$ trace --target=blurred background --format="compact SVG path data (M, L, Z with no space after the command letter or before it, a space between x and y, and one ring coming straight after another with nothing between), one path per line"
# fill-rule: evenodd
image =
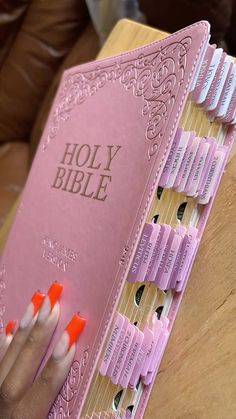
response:
M172 32L197 21L204 19L211 23L211 42L223 47L230 55L236 55L236 35L235 31L236 15L236 1L230 0L163 0L90 0L0 0L0 226L2 225L7 214L14 203L24 184L52 102L62 71L69 67L95 59L100 47L117 21L121 18L126 17L168 32Z

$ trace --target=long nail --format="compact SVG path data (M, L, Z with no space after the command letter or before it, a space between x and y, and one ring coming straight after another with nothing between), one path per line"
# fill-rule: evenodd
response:
M13 334L16 324L16 323L17 322L12 320L8 322L5 328L5 335L8 336L9 334Z
M36 291L33 295L29 304L21 320L20 324L20 328L25 328L29 326L35 316L38 312L42 305L45 298L45 294L41 293L40 291Z
M63 288L62 284L61 284L56 281L51 285L51 286L48 291L47 295L45 298L39 313L38 317L38 321L42 323L46 320L50 313L56 302L59 298L61 294Z
M54 359L59 360L63 358L65 356L72 345L77 339L81 333L84 328L86 323L85 319L81 317L76 312L68 324L60 339L55 347L52 355Z

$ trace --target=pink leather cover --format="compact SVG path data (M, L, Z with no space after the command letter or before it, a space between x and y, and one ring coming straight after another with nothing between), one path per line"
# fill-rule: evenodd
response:
M21 318L33 292L37 289L46 290L51 282L56 279L64 283L60 322L48 352L48 357L52 346L58 338L73 313L79 311L87 320L87 325L78 342L76 356L68 378L49 414L50 418L66 417L74 419L79 417L105 339L144 224L147 213L173 140L192 79L209 34L209 23L199 22L157 42L118 56L72 68L64 73L41 140L22 198L17 215L1 260L0 273L0 308L1 326L10 318ZM137 417L142 416L150 386L145 391ZM65 156L66 147L69 154Z

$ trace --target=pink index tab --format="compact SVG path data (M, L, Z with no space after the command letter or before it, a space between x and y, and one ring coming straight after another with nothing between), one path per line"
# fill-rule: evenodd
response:
M153 332L153 339L149 348L145 359L142 367L141 374L142 376L146 376L147 372L148 373L150 365L152 360L153 354L156 348L159 338L161 331L161 322L157 318L155 313L152 320L153 324L152 328Z
M191 96L191 100L196 101L198 100L200 93L202 89L209 70L210 65L215 51L216 46L214 45L208 45L204 58L202 63L194 89Z
M135 326L129 323L128 327L125 334L124 339L121 346L116 362L115 366L112 373L111 377L110 377L113 384L117 384L119 382L119 378L126 359L129 350L131 346L136 329Z
M189 227L186 235L183 240L183 247L181 250L181 257L179 260L179 264L178 269L176 272L176 282L180 283L184 282L186 273L190 264L192 260L192 256L193 256L197 241L197 236L198 232L197 228L193 227ZM178 288L178 284L177 283L177 287L176 290Z
M203 170L199 183L198 191L198 195L200 195L203 191L206 180L213 157L217 147L217 144L215 138L211 137L213 138L206 138L206 143L208 143L210 147L207 156L204 166Z
M169 177L170 172L173 164L174 158L174 157L176 154L177 148L181 137L183 132L183 129L179 128L178 127L171 147L171 148L165 165L159 182L159 186L164 187L165 187L166 184Z
M127 280L130 282L135 282L138 280L138 276L142 261L150 239L153 229L153 224L146 223L144 226L140 240L132 262L132 263L128 276Z
M222 55L223 51L221 48L217 48L214 52L209 68L205 77L204 80L200 93L196 101L196 102L200 104L204 102L208 93L211 84L213 80Z
M154 264L159 245L163 234L164 229L163 226L162 226L158 224L154 224L155 226L154 230L156 235L156 239L153 248L152 247L151 257L149 261L148 268L147 268L145 276L144 281L150 281L150 273Z
M161 225L160 237L160 241L158 235L158 240L155 245L154 248L153 254L154 262L148 278L151 282L155 282L156 274L159 268L160 263L162 259L166 244L172 229L169 225L163 224L164 225Z
M219 146L216 151L215 151L213 160L211 164L210 168L202 194L198 197L198 200L197 200L199 204L207 204L214 193L219 177L221 173L221 170L224 164L226 156L227 148L226 146Z
M187 232L187 228L181 225L176 227L176 233L180 235L182 239L176 258L174 264L171 274L170 279L169 277L168 289L171 288L175 288L177 277L178 272L180 263L183 256L184 249L186 245L187 238L186 234Z
M182 178L185 167L192 147L193 141L196 135L195 132L189 132L188 134L187 147L184 154L183 158L174 183L173 187L176 188L178 187Z
M216 89L218 88L218 84L220 83L220 76L224 62L224 61L226 57L226 53L224 51L223 53L216 71L215 75L211 84L205 100L202 104L206 109L212 102L213 98L215 94Z
M188 144L189 132L183 132L182 134L176 150L176 153L174 154L174 158L170 173L166 185L167 188L172 188L175 182L179 169L185 153Z
M152 384L151 383L160 365L164 351L168 341L169 336L168 325L169 320L165 317L162 317L161 320L163 324L161 335L157 346L156 349L153 359L152 371L149 372L143 380L143 383L146 385Z
M186 189L185 188L189 175L191 169L195 158L196 156L199 145L199 139L198 137L194 137L192 145L191 150L188 157L186 161L186 163L182 176L179 186L176 189L177 192L182 192Z
M166 267L167 260L169 253L175 234L175 233L174 229L171 229L168 239L165 246L162 258L160 262L158 271L157 272L155 280L155 284L162 289L166 289L162 287L161 279L164 271L165 265Z
M183 238L178 234L176 232L168 252L165 265L160 281L160 288L163 290L168 289L168 286L170 278L178 252L180 248Z
M129 383L129 387L134 388L135 388L137 384L141 374L142 369L148 353L149 349L154 338L154 334L152 330L150 330L147 324L146 324L143 331L144 337L135 365Z
M117 313L114 322L111 334L108 341L102 361L100 366L99 371L102 375L105 375L109 366L109 364L111 360L121 332L125 319L120 313Z
M124 388L127 388L137 360L141 348L142 342L143 344L144 335L141 331L136 328L136 332L134 336L133 341L128 354L121 374L119 380L120 385Z
M153 354L153 356L149 367L149 371L147 372L151 372L155 371L155 369L156 363L162 347L162 338L164 333L167 332L168 327L169 323L169 319L165 316L162 316L160 320L159 321L159 326L160 332L159 336L158 343Z
M197 250L199 242L199 239L197 238L192 242L191 249L189 252L189 262L186 267L185 273L182 281L181 282L177 282L175 290L177 291L175 292L181 292L186 282L188 277L188 273L191 265L191 263L195 257Z
M195 172L193 177L190 189L188 193L189 196L196 196L199 190L199 185L202 174L204 169L205 163L206 162L210 147L210 145L208 142L204 142L206 143L202 145L201 152L199 155L199 157Z
M191 168L190 171L186 185L184 189L184 193L189 195L190 192L193 179L196 172L201 158L202 158L203 148L205 142L205 138L199 138L199 146L194 160Z
M160 229L160 225L158 225L154 223L150 224L152 225L153 229L147 246L142 260L138 275L138 281L140 282L144 281L148 268L156 241L159 234Z
M222 91L225 84L226 79L229 72L232 61L231 57L227 56L226 56L222 67L220 72L218 81L215 88L214 94L213 94L211 102L207 108L208 111L212 111L215 109L216 109L218 103L221 96Z
M130 323L127 317L124 316L124 322L119 336L110 361L107 371L106 375L110 377L112 376L120 350L123 343L124 338L126 334L128 326L130 325Z

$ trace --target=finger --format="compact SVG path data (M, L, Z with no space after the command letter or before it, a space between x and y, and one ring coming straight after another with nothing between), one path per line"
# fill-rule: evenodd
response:
M5 333L8 338L7 338L3 344L4 349L3 352L0 365L0 386L10 370L22 348L35 322L37 313L41 306L44 299L45 295L37 291L33 295L24 315L20 323L19 327L14 336L14 338L10 338L10 329L13 329L9 326L12 322L9 322L5 329Z
M68 374L75 354L75 341L82 331L85 325L85 320L77 314L75 314L67 326L54 350L52 355L41 374L27 393L26 395L17 406L12 417L18 418L31 419L42 419L46 418L50 409Z
M1 360L5 354L13 338L14 331L16 323L15 321L9 321L7 325L3 330L0 335L0 362Z
M60 309L58 301L43 324L38 322L37 321L16 360L2 384L0 390L0 412L1 410L0 418L3 411L4 411L4 419L9 417L14 407L21 399L32 384L38 369L46 352L58 322Z
M23 338L17 346L18 354L11 368L3 382L0 389L0 419L9 417L14 407L20 400L32 383L42 360L46 352L59 318L59 303L56 302L59 297L62 290L62 286L56 282L51 286L40 310L38 320L35 324L28 337L22 346ZM18 335L18 339L22 338L23 332L28 326L20 330ZM24 315L22 322L25 327L25 323L30 324L30 320L27 322ZM1 415L4 412L2 417Z

